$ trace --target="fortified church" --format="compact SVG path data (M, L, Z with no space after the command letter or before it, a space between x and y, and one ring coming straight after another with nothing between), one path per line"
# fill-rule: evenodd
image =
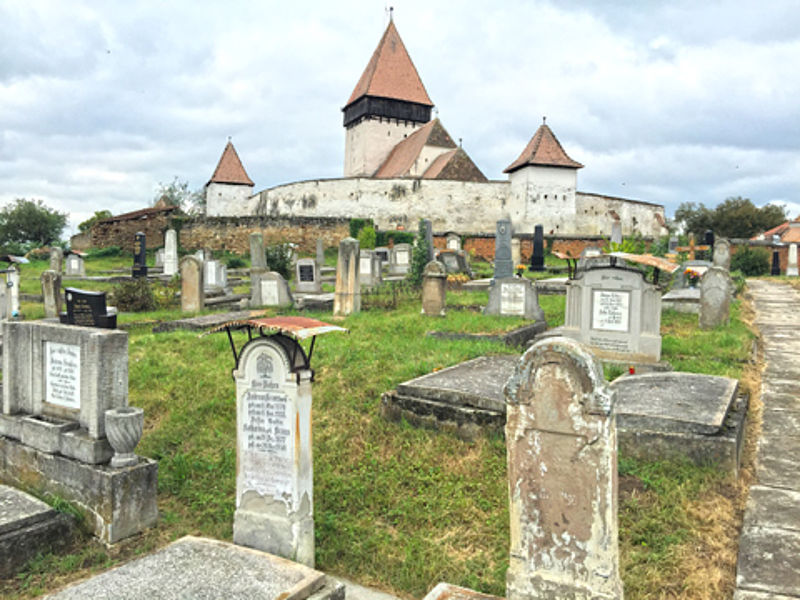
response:
M517 233L529 233L540 223L546 232L555 236L609 236L613 221L621 220L623 234L656 237L666 234L663 205L577 191L577 172L583 165L569 157L549 126L544 122L518 157L505 170L506 180L490 181L453 139L438 118L430 119L434 106L392 20L343 109L346 134L343 178L291 182L254 193L254 185L229 141L206 188L206 215L213 216L319 217L370 218L380 229L414 229L419 219L430 218L436 231L452 231L463 235L494 232L496 220L510 216Z

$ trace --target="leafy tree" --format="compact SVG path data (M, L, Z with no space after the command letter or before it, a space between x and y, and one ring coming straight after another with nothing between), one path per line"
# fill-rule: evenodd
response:
M369 225L362 228L358 233L358 238L359 244L361 249L374 249L376 244L376 239L377 237L375 229L370 225Z
M79 231L82 233L89 231L94 224L98 221L113 216L110 211L105 209L100 211L95 211L94 215L90 218L80 223L78 226Z
M181 180L176 176L170 184L160 183L153 201L154 205L163 200L169 206L174 206L191 213L203 213L205 210L205 195L202 190L198 190L194 191L190 190L188 182Z
M426 238L426 228L423 220L420 219L417 234L414 240L414 244L412 248L412 253L410 269L408 277L409 282L415 286L422 286L423 272L428 260L428 252Z
M732 238L749 238L758 233L779 225L787 219L785 207L774 205L766 205L760 208L755 206L750 199L739 197L728 198L712 210L692 202L682 203L676 211L675 216L676 220L684 222L687 232L693 232L696 236L700 236L710 229L717 235Z
M748 246L742 246L733 255L731 259L731 271L739 270L744 276L756 276L765 275L769 273L771 266L771 259L769 251L764 248L751 248Z
M19 198L13 203L7 205L0 210L0 245L7 251L20 252L26 248L43 246L58 241L67 222L68 213L61 213L44 205L43 200L28 200Z

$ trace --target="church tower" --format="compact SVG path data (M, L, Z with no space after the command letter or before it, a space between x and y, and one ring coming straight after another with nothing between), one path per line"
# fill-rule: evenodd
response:
M211 216L247 214L246 200L253 194L254 183L248 176L232 143L229 139L215 170L205 187L206 205L206 215Z
M344 177L373 176L395 146L430 120L433 105L392 20L390 20L386 30L343 110L346 131Z

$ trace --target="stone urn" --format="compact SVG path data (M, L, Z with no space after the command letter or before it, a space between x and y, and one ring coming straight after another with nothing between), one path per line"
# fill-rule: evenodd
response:
M110 466L116 468L137 465L138 458L133 452L143 433L143 409L136 407L121 407L105 410L105 427L108 440L115 453L110 462Z

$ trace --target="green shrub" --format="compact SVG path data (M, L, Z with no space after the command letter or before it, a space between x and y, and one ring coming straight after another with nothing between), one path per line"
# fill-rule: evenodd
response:
M737 296L741 294L745 287L746 283L745 275L739 270L735 270L730 273L733 283L735 287L735 293Z
M87 252L87 257L90 258L115 257L123 255L123 251L121 247L115 245L102 248L93 248Z
M744 276L756 276L765 275L770 272L771 262L769 251L763 248L750 248L748 245L737 249L733 255L731 261L731 271L736 270L741 271Z
M376 246L388 246L391 239L394 244L405 243L414 244L415 236L412 232L400 231L378 231L376 234Z
M350 237L358 239L359 234L362 229L368 226L374 229L372 219L355 218L351 218L349 224Z
M411 285L418 287L422 285L423 273L425 266L428 261L428 252L426 240L426 229L423 220L420 220L412 251L411 263L408 278Z
M288 281L291 276L291 268L292 248L290 244L286 243L282 243L265 247L266 262L270 270L280 273Z
M377 238L375 230L371 225L369 225L362 228L358 234L358 238L359 244L361 249L374 249L376 244L376 240Z
M155 310L156 306L155 298L151 286L146 278L133 278L115 285L111 292L111 302L119 311L134 312L142 312Z
M237 256L232 257L228 258L226 264L228 269L244 268L246 266L246 262L242 258Z

